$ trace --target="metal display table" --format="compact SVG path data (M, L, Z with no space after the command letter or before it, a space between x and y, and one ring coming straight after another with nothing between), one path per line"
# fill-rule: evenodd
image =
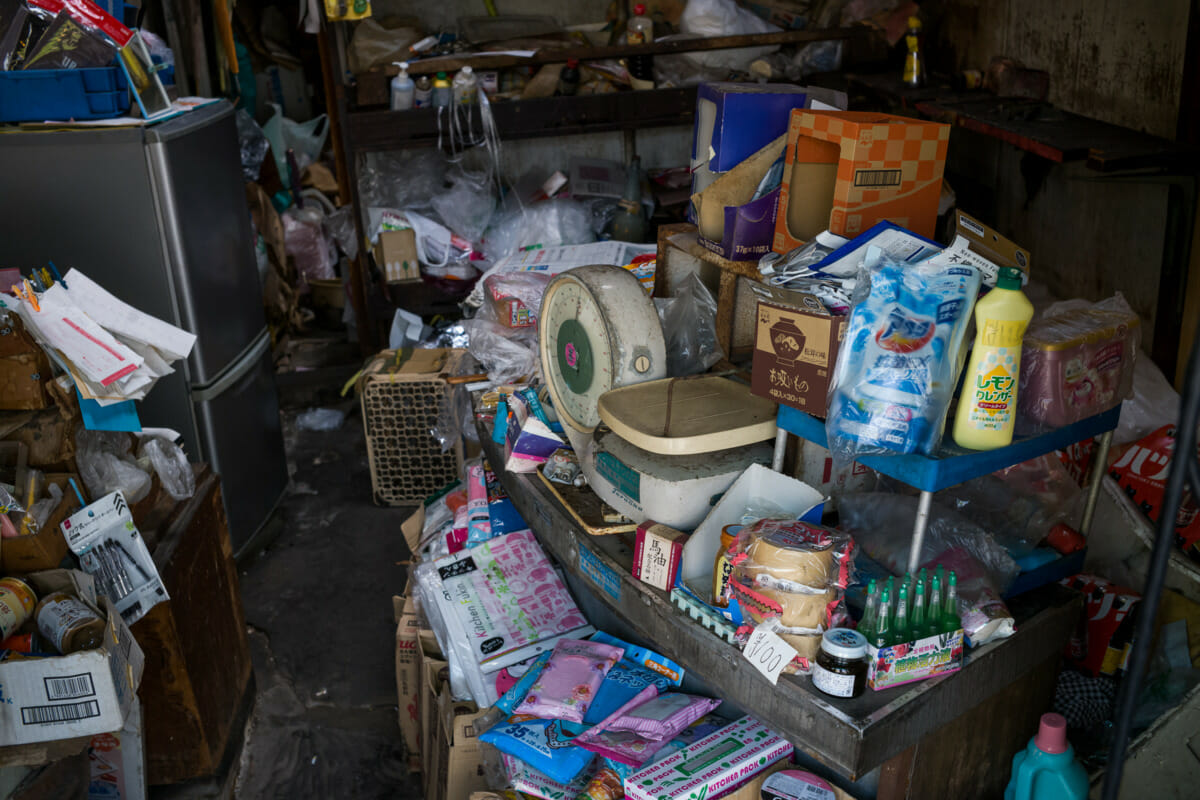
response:
M1040 712L1048 703L1059 654L1079 614L1077 596L1053 585L1016 601L1012 606L1019 633L1008 639L969 651L964 669L950 675L878 692L869 691L854 700L835 700L815 690L807 677L782 676L776 686L769 683L737 650L672 605L669 595L632 578L633 535L588 536L536 475L496 471L515 505L543 545L571 577L586 586L603 607L621 619L648 644L678 662L718 694L756 716L789 739L801 751L852 781L882 766L879 798L902 797L922 786L917 744L951 726L969 722L970 728L989 731L973 738L950 733L944 747L928 748L929 781L946 780L944 765L936 764L943 751L954 753L959 746L985 747L998 756L955 768L954 784L967 794L946 796L979 796L974 789L1006 778L1012 753L1024 743L1036 718L1025 721L1020 713L997 715L997 708L1026 704ZM498 468L504 463L503 454L490 438L490 424L478 424L486 458Z
M921 491L908 562L908 571L916 573L920 566L920 556L934 492L1025 462L1095 436L1101 436L1090 475L1081 531L1086 536L1089 531L1113 433L1119 421L1120 409L1119 405L1113 409L1041 435L1016 439L1007 447L984 451L972 451L957 446L947 434L936 457L917 455L872 455L859 458L859 463ZM779 471L782 465L787 432L827 448L825 421L793 408L780 406L778 414L774 470Z

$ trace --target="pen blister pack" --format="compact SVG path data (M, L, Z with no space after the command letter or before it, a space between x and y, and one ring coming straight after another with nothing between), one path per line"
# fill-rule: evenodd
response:
M127 624L131 625L141 619L155 604L170 599L144 541L133 520L128 504L120 491L114 491L77 512L62 523L61 530L72 552L78 556L83 570L94 578L98 592L108 597Z

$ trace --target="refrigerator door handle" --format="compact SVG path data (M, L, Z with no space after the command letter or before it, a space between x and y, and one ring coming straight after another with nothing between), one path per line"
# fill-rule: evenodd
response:
M270 333L265 327L240 356L211 383L201 386L192 386L191 397L194 403L203 403L214 399L236 384L255 369L270 346Z

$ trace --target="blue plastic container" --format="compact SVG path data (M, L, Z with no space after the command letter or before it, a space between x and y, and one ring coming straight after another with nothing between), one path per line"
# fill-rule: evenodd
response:
M1066 720L1061 715L1050 713L1042 716L1038 733L1028 744L1025 750L1014 755L1012 776L1004 795L1004 800L1086 800L1089 789L1088 772L1075 760L1073 748L1066 739Z
M91 120L121 116L131 108L127 79L119 66L97 68L52 70L24 70L0 72L0 122L23 122L53 120Z

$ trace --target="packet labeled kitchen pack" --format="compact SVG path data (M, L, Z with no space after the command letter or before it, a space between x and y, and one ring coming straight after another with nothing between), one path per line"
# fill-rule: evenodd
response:
M546 719L560 719L581 724L606 675L623 655L624 649L593 641L563 639L557 643L550 659L515 712Z
M507 754L502 754L501 759L510 783L514 789L527 795L545 800L571 800L584 791L592 777L592 769L586 769L572 781L566 784L554 780L547 775L527 764Z
M834 375L826 424L830 451L852 460L864 454L915 453L932 456L938 448L961 364L963 338L980 285L979 273L971 266L938 266L937 256L917 265L898 264L870 247L865 263L870 276L868 293L853 308Z
M156 604L170 599L142 537L135 525L129 507L119 489L103 497L63 521L60 527L69 547L79 558L83 570L93 577L99 592L107 596L127 624L131 625L139 620Z
M575 745L573 740L582 729L579 725L558 720L513 718L498 724L480 736L480 741L493 745L502 752L520 760L557 782L568 784L588 767L595 757L593 753Z

